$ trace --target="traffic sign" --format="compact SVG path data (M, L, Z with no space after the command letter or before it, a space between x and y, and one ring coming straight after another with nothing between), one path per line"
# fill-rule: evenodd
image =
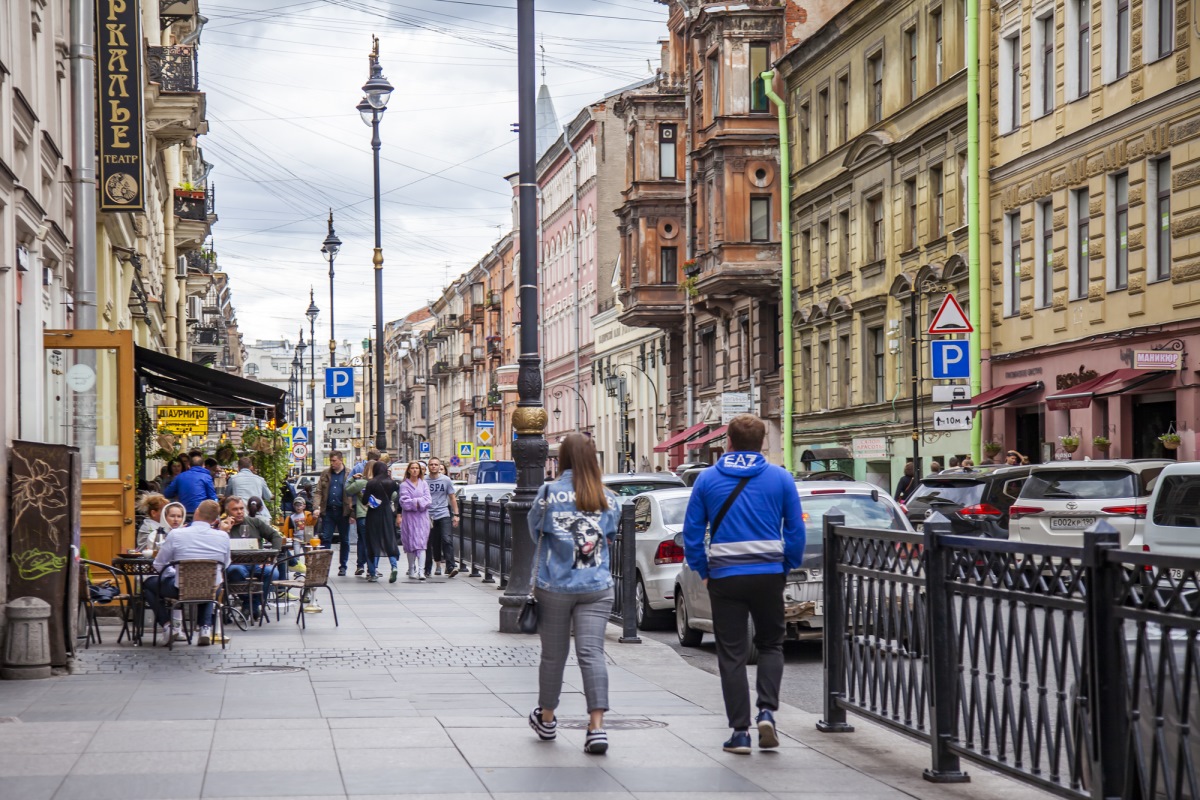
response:
M950 410L948 411L935 411L933 416L934 430L941 431L971 430L973 421L973 412L964 410Z
M345 422L343 423L330 423L326 425L326 432L330 439L345 439L354 438L356 434L355 429L355 424L351 422Z
M462 458L469 459L473 457L474 445L470 442L457 442L457 457Z
M932 378L937 379L965 379L970 378L969 341L961 340L936 340L931 342L932 364Z
M961 333L971 333L974 329L962 308L955 298L953 294L946 294L927 331L931 335L939 335Z
M932 401L935 403L964 403L970 399L969 386L959 384L957 385L941 385L932 387Z
M492 454L493 452L491 447L480 447L477 451L477 461L488 461L492 460Z
M325 398L354 398L354 373L352 367L333 367L325 369Z
M456 467L460 466L462 462L457 456L452 456L450 460L450 466Z
M495 421L485 420L477 420L475 423L477 434L477 440L479 444L484 446L491 445L494 439L494 435Z
M352 404L341 402L334 402L332 403L326 403L324 407L324 415L326 419L336 419L342 417L353 416L355 412Z
M307 445L304 443L295 443L292 447L293 458L298 461L302 461L307 457L308 451Z
M420 455L424 456L428 456L431 452L431 443L427 441L423 441L419 443L419 451Z
M307 444L309 442L308 429L306 426L297 426L292 428L292 441L295 443L303 443Z

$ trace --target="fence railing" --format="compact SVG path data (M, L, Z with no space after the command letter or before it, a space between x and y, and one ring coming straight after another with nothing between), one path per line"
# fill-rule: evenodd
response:
M479 577L482 583L498 583L499 590L507 588L512 566L512 525L508 498L494 500L490 496L482 499L473 498L461 502L459 527L457 533L460 570L469 570L468 577ZM634 526L632 504L626 504L622 509L617 533L609 554L610 570L614 580L615 597L611 619L623 625L621 642L638 643L636 619L636 581L623 578L636 575L636 534Z
M1200 647L1200 560L1120 551L1115 532L1105 524L1085 533L1083 548L1059 547L950 535L948 523L929 520L921 534L844 527L841 515L830 514L825 521L825 699L821 731L852 732L846 712L864 716L931 744L930 781L967 781L960 760L966 758L1063 797L1161 798L1200 798Z

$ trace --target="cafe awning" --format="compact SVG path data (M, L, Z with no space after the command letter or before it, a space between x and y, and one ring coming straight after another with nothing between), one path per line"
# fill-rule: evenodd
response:
M666 452L675 447L687 441L709 427L707 423L699 423L679 432L654 447L654 452Z
M722 438L726 435L728 426L722 425L695 439L687 443L686 449L691 451L700 449L704 444L717 439Z
M1173 373L1169 371L1151 371L1125 368L1104 374L1046 398L1046 406L1048 410L1066 410L1088 408L1093 397L1105 397L1123 393Z
M1043 384L1040 380L1025 383L1011 384L995 387L973 397L968 401L953 404L953 410L977 411L1002 406L1030 393L1043 389Z
M147 390L193 405L251 415L257 412L264 412L283 424L285 391L277 388L135 345L135 370Z

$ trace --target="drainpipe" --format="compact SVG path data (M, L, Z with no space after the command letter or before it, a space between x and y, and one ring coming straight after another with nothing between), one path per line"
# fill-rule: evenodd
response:
M569 122L564 128L563 140L572 160L573 178L573 214L576 232L573 245L574 303L574 326L575 330L574 353L574 384L576 393L575 426L577 431L582 430L581 406L580 401L582 397L580 387L581 383L580 370L581 325L580 304L580 245L582 230L579 214L579 166L576 152L570 141Z
M692 213L694 127L693 88L693 77L691 29L693 19L692 10L686 0L679 0L686 22L684 40L685 106L685 119L687 134L685 156L685 246L686 260L694 259L693 233L695 222ZM695 424L693 368L694 308L690 293L685 292L685 340L684 344L686 411L686 423L689 428Z
M984 281L980 271L979 280L979 338L981 391L992 388L990 369L984 370L982 365L990 363L992 341L991 314L984 311L991 308L992 289L990 280ZM971 159L978 169L978 190L979 206L972 230L978 230L976 237L977 242L990 242L990 213L982 208L982 198L990 198L990 148L979 147L975 158ZM992 120L990 97L991 66L989 58L979 60L979 84L989 95L979 100L980 122L976 129L978 136L982 130L991 130ZM973 29L978 40L980 30L984 32L982 41L986 41L991 22L991 9L986 3L980 6L980 19ZM983 426L982 422L973 428L972 449L975 460L979 464ZM987 411L984 418L990 430L995 411ZM982 252L977 258L982 271Z
M969 250L969 320L973 330L969 339L971 372L970 383L972 397L980 393L982 369L981 327L980 232L980 77L978 4L973 0L965 4L967 16L966 68L967 73L968 200ZM981 463L982 420L978 412L974 417L971 435L971 453L976 463Z
M781 264L782 268L781 307L784 364L782 386L782 443L784 466L790 473L793 469L793 401L793 376L794 346L791 334L792 304L792 257L790 207L791 203L790 148L787 129L787 109L785 101L773 89L775 71L762 72L765 93L776 107L778 115L781 186Z
M94 3L89 0L70 0L70 74L72 90L71 104L73 137L72 142L72 172L75 282L74 295L77 328L87 330L97 328L96 272L97 268L96 245L95 96Z

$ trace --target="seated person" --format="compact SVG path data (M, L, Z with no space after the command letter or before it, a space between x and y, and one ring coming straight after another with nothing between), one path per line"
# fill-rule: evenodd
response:
M156 535L163 526L162 513L168 501L162 494L155 492L149 492L140 496L137 505L137 510L146 516L137 530L137 546L140 551L154 546Z
M170 531L155 557L154 565L159 574L147 577L143 584L143 593L155 616L156 623L161 626L164 643L169 643L177 632L182 634L169 619L165 598L179 597L175 568L167 566L173 562L203 559L217 561L227 569L231 562L230 541L228 535L215 527L221 510L215 500L203 500L197 507L192 524ZM197 645L206 646L212 643L213 604L205 603L199 607L197 617L200 628ZM214 586L220 582L220 573L214 573Z
M224 502L224 515L219 524L220 530L227 533L230 539L257 539L260 548L280 550L283 545L283 536L264 519L248 515L246 501L237 496L228 496ZM228 568L228 579L230 583L244 583L253 578L264 579L264 592L270 592L271 582L279 577L274 567L255 566L240 564L234 564ZM246 598L243 608L257 618L259 614L261 597L254 595L254 608L247 608L250 598Z

